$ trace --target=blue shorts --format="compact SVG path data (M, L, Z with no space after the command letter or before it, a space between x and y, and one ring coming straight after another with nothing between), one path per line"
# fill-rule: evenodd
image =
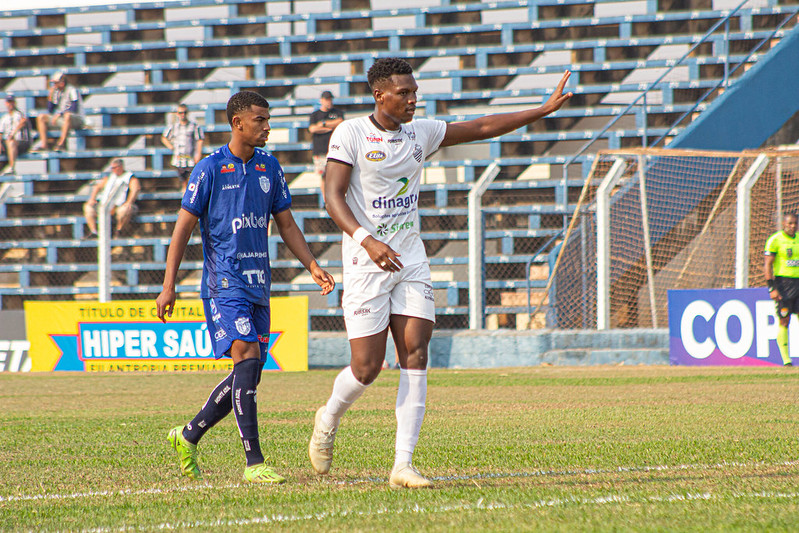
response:
M261 362L266 362L268 353L268 345L270 334L270 306L262 306L254 304L244 299L228 298L211 298L203 300L207 326L216 360L226 356L230 357L230 349L234 340L240 340L246 342L258 342L260 346L260 356Z

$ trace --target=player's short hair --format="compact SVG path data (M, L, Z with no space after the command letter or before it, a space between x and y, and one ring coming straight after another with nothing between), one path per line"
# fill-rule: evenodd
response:
M251 91L240 91L232 96L228 101L226 111L229 124L232 126L232 121L234 116L244 110L248 109L252 106L256 106L265 108L269 108L269 104L266 99L259 94Z
M368 84L373 91L376 84L388 79L395 75L406 75L413 74L413 69L409 63L401 58L378 58L369 69L367 75Z

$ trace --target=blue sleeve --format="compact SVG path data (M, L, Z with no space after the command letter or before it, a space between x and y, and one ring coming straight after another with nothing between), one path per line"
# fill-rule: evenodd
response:
M272 214L278 213L291 207L291 198L289 190L282 168L275 158L273 160L273 167L275 171L272 175L276 178L273 184L275 187L275 191L273 199Z
M202 160L194 168L189 179L181 204L182 208L198 217L202 217L206 213L209 202L213 179L212 166L206 158Z

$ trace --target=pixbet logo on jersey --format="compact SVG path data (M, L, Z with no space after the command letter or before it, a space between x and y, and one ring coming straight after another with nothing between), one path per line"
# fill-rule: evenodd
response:
M269 220L267 215L259 216L251 212L249 215L245 214L232 220L231 222L233 234L235 234L241 229L250 229L267 228Z

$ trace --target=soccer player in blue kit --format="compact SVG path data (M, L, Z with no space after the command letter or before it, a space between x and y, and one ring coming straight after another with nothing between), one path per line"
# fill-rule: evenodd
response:
M201 229L204 257L201 291L208 329L216 358L230 356L234 364L232 373L218 384L196 416L185 426L174 427L169 433L168 440L177 453L183 475L200 480L201 475L197 462L197 444L204 434L233 410L246 456L245 481L256 483L282 483L286 480L266 464L260 447L257 419L256 391L267 356L270 330L270 312L269 303L271 280L268 249L268 226L270 214L274 219L284 243L310 273L324 295L330 293L336 285L333 277L318 265L290 211L291 199L282 169L276 158L262 148L269 137L269 103L256 92L242 91L232 96L227 105L227 116L232 132L231 141L199 162L191 174L168 250L163 288L156 301L158 317L164 322L172 313L176 299L175 286L178 270L190 237L198 221Z

